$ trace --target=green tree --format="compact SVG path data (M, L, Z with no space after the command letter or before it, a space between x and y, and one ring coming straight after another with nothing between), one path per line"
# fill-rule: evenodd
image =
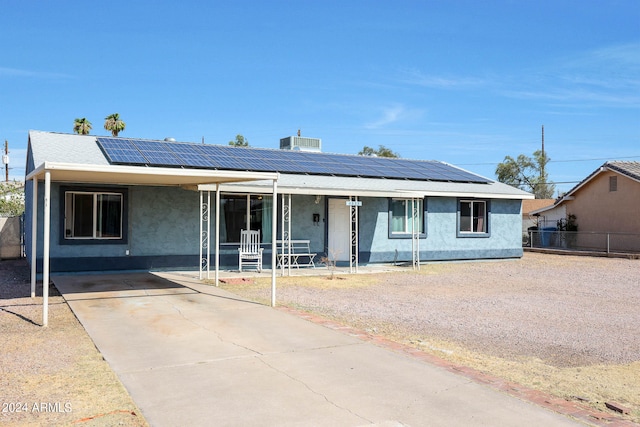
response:
M118 113L114 113L106 117L105 120L104 128L112 133L113 137L117 137L119 133L125 129L126 123L122 121Z
M235 140L229 141L228 145L232 146L241 147L246 147L250 146L248 140L242 135L240 134L236 135L236 136Z
M21 215L25 211L24 194L24 187L23 183L15 182L2 182L0 185L0 216L6 217L17 216Z
M76 118L74 122L74 124L73 131L77 134L84 135L88 135L92 129L92 125L90 121L85 118Z
M546 166L551 159L539 149L533 153L533 158L521 154L515 159L510 156L506 156L503 162L498 164L495 171L498 181L529 192L533 193L537 199L545 199L552 198L556 188L554 183L549 181Z
M370 156L384 157L393 158L397 158L401 156L390 149L380 144L377 150L372 148L368 146L364 146L362 150L357 155Z

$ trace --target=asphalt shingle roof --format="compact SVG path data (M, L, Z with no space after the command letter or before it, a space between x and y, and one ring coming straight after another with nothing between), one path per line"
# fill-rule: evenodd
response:
M459 195L483 197L489 197L493 196L503 198L523 199L530 198L530 194L519 189L497 182L489 180L483 183L467 182L425 181L397 179L386 179L366 177L324 176L309 174L293 174L281 173L279 183L284 188L295 188L299 187L310 188L322 188L328 191L334 190L365 191L387 191L391 193L401 191L417 192L426 194ZM111 165L98 144L96 136L67 134L38 131L29 131L29 138L31 151L35 168L45 162L69 163L87 165ZM260 187L260 183L254 181L253 185ZM266 185L271 185L269 181Z

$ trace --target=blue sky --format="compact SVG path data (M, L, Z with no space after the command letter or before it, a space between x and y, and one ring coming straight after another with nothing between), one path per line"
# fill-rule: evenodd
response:
M105 136L104 117L117 111L128 126L121 136L160 139L170 136L182 141L224 144L242 133L253 146L278 148L279 139L301 130L303 136L322 138L323 151L355 154L365 146L385 146L407 158L443 160L490 178L505 156L530 155L541 146L541 125L545 126L545 148L550 157L549 176L565 192L607 160L640 160L640 2L636 0L528 1L277 1L147 2L13 1L3 0L0 18L0 139L9 141L12 179L23 179L28 129L71 133L75 117L85 117L93 123L93 134Z

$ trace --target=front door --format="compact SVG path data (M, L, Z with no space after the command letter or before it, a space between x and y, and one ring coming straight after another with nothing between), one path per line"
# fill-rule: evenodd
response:
M333 198L329 199L328 214L328 244L327 253L329 258L336 261L349 261L350 257L350 241L351 237L350 226L350 208L346 204L347 199L337 199Z

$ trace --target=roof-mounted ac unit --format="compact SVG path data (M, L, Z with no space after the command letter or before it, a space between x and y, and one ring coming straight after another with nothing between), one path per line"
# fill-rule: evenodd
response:
M289 150L295 150L317 152L321 152L321 139L295 136L291 136L284 138L280 139L280 149Z

